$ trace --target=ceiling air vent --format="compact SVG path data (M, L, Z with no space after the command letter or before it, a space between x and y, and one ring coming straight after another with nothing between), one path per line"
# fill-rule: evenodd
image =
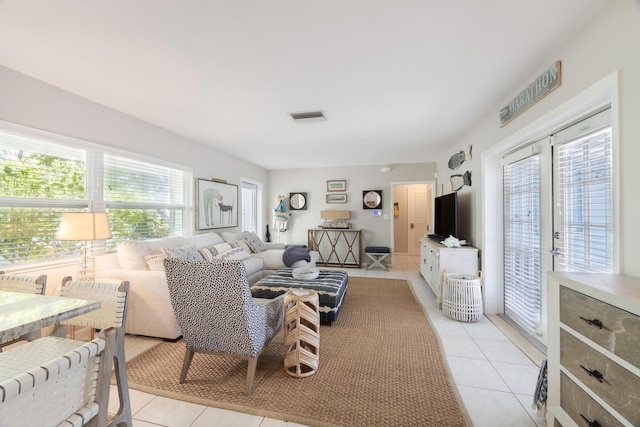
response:
M304 123L322 121L326 121L326 117L322 111L310 111L308 112L302 112L290 113L290 115L295 122L300 123Z

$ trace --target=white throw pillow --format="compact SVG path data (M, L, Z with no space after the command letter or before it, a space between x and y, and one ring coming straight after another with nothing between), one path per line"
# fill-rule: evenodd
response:
M149 270L164 270L164 266L163 262L166 257L164 254L155 254L151 255L148 255L144 257L147 264Z
M184 246L171 248L162 248L162 253L168 258L177 258L186 260L191 261L202 261L203 259L197 249L195 245Z
M243 249L248 253L250 254L252 251L250 247L245 240L238 240L234 242L236 246Z
M236 247L235 243L220 243L212 246L199 249L199 252L203 260L210 261L216 258L215 256Z
M117 250L118 260L122 269L131 270L149 270L144 257L148 255L156 254L160 254L162 248L171 247L178 247L186 244L186 238L179 236L154 240L136 241L125 241L118 243Z
M218 254L214 256L214 259L223 261L230 260L243 260L248 258L252 255L240 247L236 247L223 252Z
M245 240L252 250L252 251L257 253L266 251L268 249L257 234L253 232L246 231L241 233L243 239Z

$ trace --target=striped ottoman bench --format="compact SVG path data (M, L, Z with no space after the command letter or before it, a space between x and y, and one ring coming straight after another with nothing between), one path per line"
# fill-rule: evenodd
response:
M263 278L251 286L251 290L253 298L266 298L271 299L285 293L290 289L297 289L301 288L313 290L319 295L319 305L320 319L321 323L330 325L336 320L346 292L348 280L348 276L346 272L341 270L325 269L319 269L319 274L316 279L306 280L299 280L294 278L292 274L293 268L285 268L279 270L272 274Z

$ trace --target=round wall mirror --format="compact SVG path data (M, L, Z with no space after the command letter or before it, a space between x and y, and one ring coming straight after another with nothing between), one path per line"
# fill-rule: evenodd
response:
M382 190L369 190L367 191L363 191L363 209L380 209L382 206Z
M307 206L306 193L290 193L289 205L291 210L306 210Z

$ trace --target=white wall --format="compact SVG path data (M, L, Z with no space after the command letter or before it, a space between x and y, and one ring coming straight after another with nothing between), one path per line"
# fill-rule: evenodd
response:
M290 192L307 192L308 210L292 211L288 223L288 230L280 235L280 241L286 243L307 244L307 230L322 224L320 210L350 210L352 227L362 229L363 246L372 245L394 247L391 238L391 230L393 223L392 183L421 182L433 180L436 168L436 163L413 163L415 164L394 165L389 173L380 172L382 165L374 166L361 166L326 168L277 170L270 172L269 204L267 213L271 219L276 195L284 195L288 198ZM326 180L347 180L346 194L348 203L344 204L326 204ZM383 190L383 217L374 217L372 211L363 209L361 193L365 190ZM277 236L272 231L272 241L277 241ZM267 222L272 225L272 219Z
M266 170L234 157L224 154L159 127L132 117L57 88L4 67L0 66L0 120L11 122L122 149L168 161L193 168L194 177L209 178L213 177L225 179L230 183L239 184L241 176L268 183L268 175Z
M640 2L636 0L615 0L608 3L583 30L561 44L547 56L539 59L529 75L522 77L522 81L513 87L511 92L497 95L495 104L487 106L485 116L461 138L459 145L438 159L438 172L440 179L447 179L451 172L447 167L448 155L473 144L474 159L470 166L474 186L463 191L471 191L472 242L481 249L484 273L487 311L495 313L499 308L498 291L500 287L497 263L498 252L495 237L491 231L492 224L500 221L501 212L500 201L493 197L498 190L489 170L496 153L552 130L583 115L607 98L613 102L614 123L618 125L619 162L620 186L620 257L621 272L628 275L640 277L640 263L636 262L640 251L640 223L636 218L640 209L637 186L640 178L640 119ZM557 59L562 60L562 86L504 127L500 129L498 111L549 66Z
M219 152L161 128L64 91L4 67L0 66L0 120L19 124L137 153L192 168L194 177L224 179L233 184L240 184L240 178L249 178L268 186L268 172L257 166ZM54 268L45 264L19 270L24 273L48 273L47 293L51 293L61 282L63 276L72 274L76 268L70 266Z

